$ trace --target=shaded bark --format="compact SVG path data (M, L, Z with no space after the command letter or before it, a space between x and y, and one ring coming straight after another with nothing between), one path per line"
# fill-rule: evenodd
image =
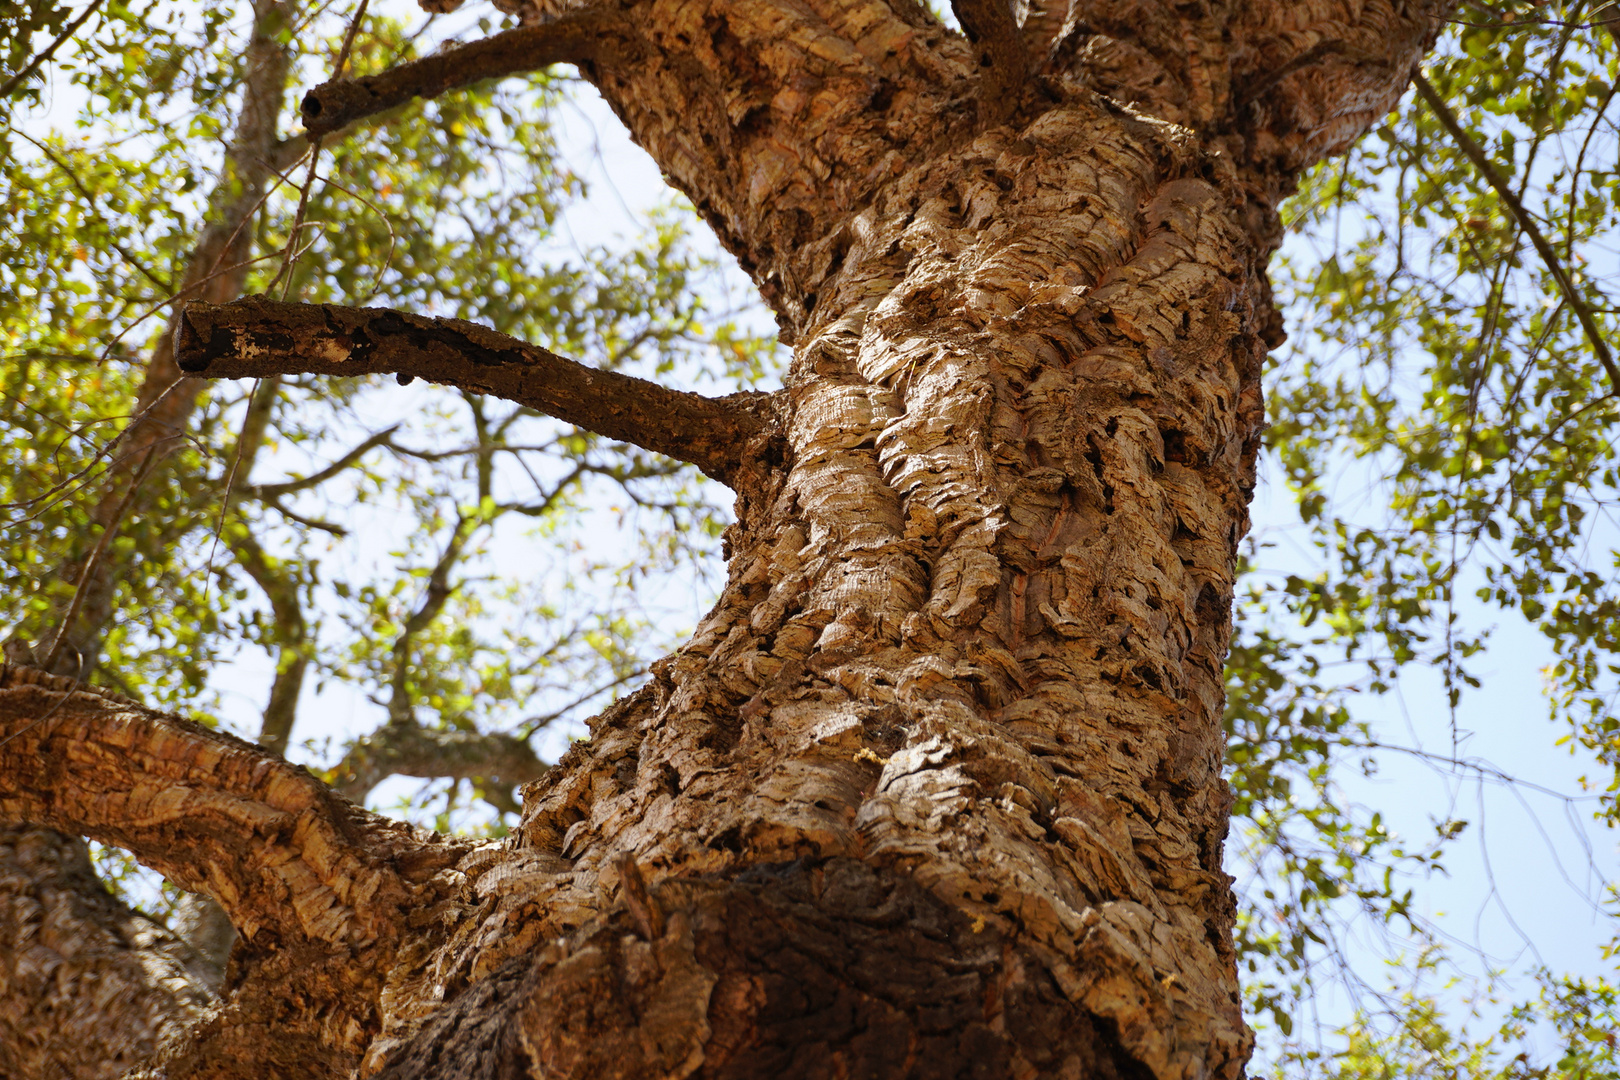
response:
M242 937L225 976L226 999L163 1055L167 1076L296 1076L311 1068L351 1070L377 1032L385 978L405 967L409 948L421 951L418 928L442 915L460 880L449 868L471 848L471 841L434 837L353 806L303 770L244 741L35 670L9 665L0 669L0 818L33 822L128 849L179 887L209 895L222 906ZM87 1063L72 1055L52 1063L65 1069ZM97 1019L107 1025L119 1012Z
M590 737L526 790L522 822L509 840L468 850L385 827L316 791L253 748L120 706L81 701L54 723L37 687L0 701L0 739L38 721L0 749L0 809L107 837L220 897L247 929L226 1009L169 1075L302 1075L350 1068L397 1077L973 1076L1240 1077L1249 1052L1231 936L1235 902L1220 860L1231 796L1220 774L1222 685L1237 545L1245 530L1262 423L1260 361L1279 330L1263 268L1280 235L1275 208L1305 166L1347 145L1393 104L1436 27L1442 6L1333 2L1219 8L1104 2L1071 8L1034 74L987 101L983 56L913 5L875 0L651 0L622 9L636 62L584 59L580 68L755 278L796 351L769 437L749 438L722 467L738 498L726 589L686 647L655 666L652 683L595 719ZM283 312L285 340L354 355L330 308ZM147 827L104 809L134 790L174 810ZM296 346L266 363L278 371L357 369ZM436 363L468 371L486 346L461 329ZM559 15L553 4L503 4L540 27ZM309 868L285 897L263 886L285 866ZM138 754L113 763L105 749L134 732ZM25 783L15 754L54 763ZM249 360L234 329L215 354ZM629 442L672 438L656 420Z
M0 826L0 1002L0 1076L17 1078L59 1076L111 1078L181 1045L191 1027L210 1014L219 1001L204 988L207 979L196 955L182 939L110 895L93 871L84 840L46 829Z

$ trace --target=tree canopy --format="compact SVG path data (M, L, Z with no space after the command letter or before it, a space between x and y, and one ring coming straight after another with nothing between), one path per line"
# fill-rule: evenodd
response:
M154 384L175 296L199 279L273 300L393 306L472 322L609 371L656 374L716 393L742 393L778 375L778 346L749 312L734 310L691 208L673 199L623 245L575 244L566 215L586 195L576 155L551 122L577 92L565 68L523 74L397 107L309 143L298 134L297 91L345 70L363 76L429 53L445 29L389 7L110 1L72 9L32 0L0 13L0 349L1 619L16 657L194 717L244 716L227 698L248 694L259 716L243 733L360 800L391 775L422 780L393 810L436 829L506 830L518 806L513 788L542 774L541 732L567 732L636 684L685 629L664 598L704 575L728 524L725 495L693 468L505 401L381 376ZM1280 571L1263 534L1250 546L1227 676L1228 766L1236 797L1232 869L1247 881L1237 940L1251 1022L1263 1026L1266 1061L1289 1076L1614 1077L1620 990L1613 979L1541 971L1533 996L1521 979L1494 1035L1464 1029L1454 995L1420 979L1365 998L1367 1015L1324 1032L1294 1026L1305 1002L1332 978L1359 925L1391 928L1384 943L1441 982L1454 968L1441 933L1413 903L1413 881L1440 871L1471 823L1439 806L1433 836L1397 837L1341 781L1389 754L1427 753L1463 776L1494 766L1409 742L1369 705L1418 667L1439 671L1452 709L1490 687L1481 674L1493 619L1525 620L1550 643L1546 724L1514 717L1526 739L1562 740L1592 768L1572 807L1620 824L1620 539L1611 516L1620 497L1615 238L1620 221L1620 15L1605 2L1463 5L1400 107L1346 155L1318 166L1284 209L1296 237L1272 265L1289 341L1271 354L1266 455L1298 508L1311 566ZM346 686L375 705L371 728L332 744L314 728L315 686ZM178 899L110 847L98 855L102 873L161 920ZM153 436L141 424L188 393L196 399ZM270 75L254 43L274 39L293 59ZM256 95L278 104L266 131L244 120ZM241 686L249 655L263 655L264 685ZM457 27L493 30L502 16L472 12Z

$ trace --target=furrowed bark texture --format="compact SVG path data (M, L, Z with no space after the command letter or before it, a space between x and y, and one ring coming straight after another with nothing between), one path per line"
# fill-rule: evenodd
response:
M89 977L75 985L73 964L59 965L58 983L32 1011L70 1001L85 1022L113 1029L132 1018L115 975L138 962L176 998L167 1029L154 1020L130 1030L126 1047L107 1035L81 1048L41 1047L41 1075L99 1075L140 1046L161 1050L166 1076L309 1076L311 1067L350 1072L379 1029L381 981L416 935L411 926L431 917L459 878L449 869L467 850L468 842L432 838L353 806L304 771L240 740L32 669L0 666L0 819L34 822L126 848L180 887L210 895L223 906L241 937L226 974L224 1002L178 1039L175 1035L202 1014L168 934L125 917L124 941L108 942L97 957L98 937L62 934ZM42 948L15 959L7 987L20 1002L43 981L35 968L51 959ZM59 1014L42 1028L58 1040L72 1034ZM151 988L132 976L130 994L151 1002ZM27 927L27 898L13 903L13 917ZM26 1018L30 1010L9 1005L2 1015ZM87 876L87 865L54 874ZM95 1060L103 1046L122 1057Z
M185 942L110 895L93 871L84 841L51 830L0 826L0 1001L0 1077L17 1078L65 1076L115 1078L182 1043L191 1027L208 1015L218 1000L198 986L205 980L199 960Z
M1303 166L1340 149L1395 103L1438 11L1374 4L1235 8L1087 7L1011 107L981 98L991 80L967 45L901 4L647 3L629 9L639 63L581 68L759 282L795 349L776 441L745 458L731 480L739 495L727 590L686 648L657 667L653 684L595 721L591 737L529 791L519 837L462 864L475 905L401 1003L366 1064L400 1077L509 1069L530 1076L1236 1076L1249 1052L1230 937L1235 902L1219 860L1231 796L1220 774L1222 685L1236 546L1244 531L1261 426L1260 360L1278 331L1263 267L1279 237L1275 208ZM627 851L651 886L626 882Z
M1008 79L1005 24L981 51L899 0L655 0L628 4L512 7L536 25L591 6L635 63L581 58L580 68L756 279L796 352L785 388L726 476L738 494L726 590L685 648L657 665L652 683L595 719L591 736L527 791L521 827L417 884L393 876L361 907L349 899L379 864L380 825L342 844L360 869L319 878L322 916L305 918L298 894L241 906L250 948L227 982L250 1046L283 1031L282 1055L252 1076L349 1067L392 1077L1239 1077L1248 1054L1231 939L1234 900L1220 861L1231 796L1220 774L1222 685L1237 543L1244 533L1262 422L1261 357L1279 337L1263 267L1279 238L1276 205L1304 166L1342 148L1395 102L1442 9L1387 1L1176 7L1104 0L1024 24L1026 73ZM230 850L239 869L283 864L242 854L260 812L207 809L265 765L172 724L140 743L151 763L120 780L95 763L124 722L86 717L77 729L49 728L45 760L73 759L16 809L126 844L168 869L163 839L97 816L90 790L166 790L149 779L169 769L219 825L185 833L185 843ZM172 1075L250 1075L221 1021ZM251 874L172 869L227 901ZM166 764L216 752L236 774ZM293 1004L269 1018L271 972ZM191 815L184 797L158 826L181 828Z

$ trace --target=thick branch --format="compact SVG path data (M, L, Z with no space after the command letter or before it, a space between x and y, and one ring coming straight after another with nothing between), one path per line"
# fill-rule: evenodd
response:
M321 137L356 121L421 97L428 98L487 79L542 69L556 63L588 63L604 59L622 49L622 38L611 33L621 25L615 13L590 10L571 12L544 23L516 28L388 69L376 76L328 81L307 93L300 105L309 138Z
M261 377L304 372L329 375L393 373L405 380L416 377L506 398L585 429L691 463L724 483L738 467L746 444L764 429L770 397L760 393L740 393L718 399L672 390L635 377L590 368L538 347L461 320L423 317L390 310L279 303L251 298L220 306L197 302L186 307L176 338L176 355L183 370L215 378Z
M83 840L42 828L0 825L0 1076L15 1077L114 1078L172 1048L217 1004L204 966L186 943L113 896L95 875Z
M416 865L433 844L405 826L370 814L334 794L308 772L241 740L32 669L0 666L0 819L29 821L73 832L125 848L180 887L216 898L247 941L267 932L285 946L302 940L346 948L394 936L402 915L418 899L401 865Z
M1605 370L1615 391L1620 393L1620 372L1590 306L1579 293L1557 253L1507 181L1478 144L1461 125L1449 107L1421 71L1414 71L1413 82L1419 94L1439 121L1514 217L1529 239L1569 305L1576 314L1598 360Z

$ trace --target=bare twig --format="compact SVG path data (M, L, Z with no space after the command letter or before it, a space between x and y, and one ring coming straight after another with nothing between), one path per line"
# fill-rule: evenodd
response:
M245 485L241 490L244 496L265 501L270 501L317 486L351 466L370 450L381 445L391 445L390 439L401 425L395 425L375 433L330 464L308 477L268 484Z
M95 199L71 167L54 153L47 144L41 142L16 129L11 132L34 146L66 176L93 209ZM165 293L172 292L172 285L158 277L128 250L109 235L106 243L130 265L149 281Z
M276 276L265 289L266 294L273 292L277 283L282 283L282 299L286 299L293 283L293 271L298 257L304 249L299 249L296 242L298 233L303 226L309 198L316 176L322 141L320 134L310 137L310 151L306 177L301 188L284 258ZM361 0L348 27L334 66L333 80L341 79L348 60L354 39L365 14L369 0Z
M85 563L67 612L59 623L43 661L45 670L52 670L88 594L89 586L113 536L118 532L130 504L157 460L157 455L148 455L144 459L109 521L105 522L97 545Z

